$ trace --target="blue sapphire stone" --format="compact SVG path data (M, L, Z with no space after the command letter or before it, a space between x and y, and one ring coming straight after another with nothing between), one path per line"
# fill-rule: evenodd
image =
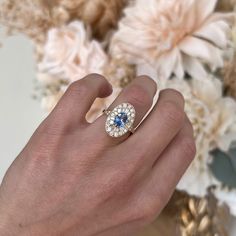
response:
M118 114L115 118L114 122L116 126L120 128L120 127L124 127L128 120L128 117L126 113L122 112Z

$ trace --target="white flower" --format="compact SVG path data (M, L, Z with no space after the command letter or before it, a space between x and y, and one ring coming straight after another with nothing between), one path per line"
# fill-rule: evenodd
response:
M76 21L60 28L56 28L52 29L48 32L48 38L44 50L44 56L42 61L39 65L39 71L57 76L61 79L66 79L72 81L79 79L90 73L103 73L104 66L107 64L107 56L98 41L90 40L82 22Z
M214 13L214 11L217 0L148 0L139 0L133 5L132 5L125 10L125 16L120 22L118 31L115 33L111 47L111 51L114 57L124 57L132 64L148 64L158 72L158 77L167 78L174 74L179 78L183 78L186 72L195 78L199 78L206 77L206 69L203 65L207 65L212 70L223 66L222 50L228 47L229 42L227 35L230 30L229 26L226 20L227 14L222 14Z
M189 81L177 79L173 79L166 82L165 87L173 88L181 92L184 96L186 101L185 110L193 125L197 149L197 154L195 159L180 182L178 188L186 191L190 194L200 196L204 196L207 192L207 188L213 185L220 187L221 185L212 174L208 166L211 161L211 156L210 152L216 148L226 151L228 150L231 143L236 140L236 101L230 98L222 97L222 83L217 78L207 78L204 80L193 80Z

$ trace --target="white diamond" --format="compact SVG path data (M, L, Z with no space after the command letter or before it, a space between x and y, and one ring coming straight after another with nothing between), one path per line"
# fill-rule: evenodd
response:
M134 112L133 114L132 112L131 117L133 117L134 119L135 115Z
M112 126L114 123L114 121L112 120L109 122Z
M116 137L118 137L118 132L115 132L114 135Z

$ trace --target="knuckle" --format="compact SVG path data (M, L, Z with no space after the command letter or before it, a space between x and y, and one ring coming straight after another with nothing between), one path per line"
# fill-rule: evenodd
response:
M156 92L157 88L157 83L150 77L146 75L142 75L138 77L140 79L144 81L145 79L145 83L148 83L151 87L152 85L152 87Z
M162 107L161 107L163 112L163 116L165 116L165 118L166 122L170 125L177 126L181 126L183 124L185 115L183 110L173 101L163 101L162 103Z
M135 148L132 152L131 156L135 158L133 159L132 157L132 162L130 166L136 171L136 170L140 169L141 166L143 166L143 164L147 158L148 155L150 154L148 149L150 141L149 139L144 142L146 144L144 145L136 145L136 141L135 139L130 142L131 144L131 145L135 146Z
M169 88L164 90L161 92L166 92L172 95L172 97L173 97L177 98L175 99L181 102L182 103L186 102L185 101L184 96L178 91L174 89Z
M186 158L194 159L194 158L196 154L196 145L194 139L189 137L184 137L182 140L182 145L181 143L182 149L183 150L185 157L186 155Z
M143 222L145 224L149 224L153 222L159 213L160 211L159 201L154 201L156 202L150 201L152 202L146 201L145 205L144 203L141 210L140 209L140 213L137 213L137 218Z
M155 219L157 212L155 208L146 207L143 212L143 221L148 224L150 223Z
M127 177L128 175L126 171L123 171L115 170L106 173L105 172L103 176L101 176L101 184L99 184L99 188L98 192L100 192L100 200L109 199L113 198L115 196L127 195L130 185L130 182L128 182L128 178Z
M127 90L127 94L126 94L130 102L135 105L142 107L146 107L147 105L151 105L152 103L152 99L150 95L144 87L140 84L135 84Z
M78 96L85 97L89 91L89 87L87 83L84 81L76 81L74 82L70 85L68 89L68 93L72 95L75 94L77 95L75 96Z

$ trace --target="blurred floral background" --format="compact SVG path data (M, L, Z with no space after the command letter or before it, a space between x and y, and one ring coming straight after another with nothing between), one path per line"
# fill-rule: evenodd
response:
M97 100L87 118L93 120L99 115L104 106L108 106L125 86L138 75L145 74L150 76L157 82L159 89L170 88L176 89L182 93L186 100L186 111L193 124L197 149L196 158L179 184L176 192L163 214L156 222L157 227L147 229L142 235L178 235L185 236L194 235L219 236L228 235L227 224L231 215L236 217L236 58L236 0L92 0L2 0L0 8L0 23L7 36L13 36L17 34L23 34L31 40L34 46L36 82L32 87L35 99L39 100L43 109L49 113L63 94L70 83L83 77L89 73L102 73L113 84L114 92L110 98ZM172 227L168 230L160 231L168 221Z

